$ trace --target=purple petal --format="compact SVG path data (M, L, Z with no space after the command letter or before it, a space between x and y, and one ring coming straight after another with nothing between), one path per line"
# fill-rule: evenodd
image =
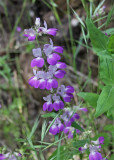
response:
M40 68L42 68L44 64L44 59L39 57L34 59L31 61L31 67L35 67L36 66Z
M70 131L68 135L69 140L70 139L73 138L73 133Z
M54 76L57 78L63 78L66 73L64 70L59 70L55 72Z
M57 111L60 109L59 102L54 102L53 105L54 110Z
M32 49L32 50L34 57L41 57L42 55L41 48L34 48L36 49Z
M54 48L53 46L53 51L60 53L63 53L63 47L59 46L55 46Z
M30 36L28 37L28 41L34 41L36 38L35 34L34 36Z
M53 107L51 102L45 102L43 105L43 111L47 111L46 110L50 112L53 110Z
M40 79L39 82L39 88L41 89L45 89L46 87L46 85L47 81L43 79Z
M53 79L52 84L52 88L57 88L58 86L58 81L55 79Z
M3 160L7 158L8 157L6 157L2 154L0 154L0 160Z
M57 30L56 28L51 28L47 30L47 34L54 36L56 36Z
M56 68L63 69L67 67L67 65L63 62L57 62L56 66L58 67Z
M76 120L80 119L80 117L78 113L75 113L74 115L75 119L78 119Z
M60 110L61 109L65 108L64 107L64 105L63 101L59 101Z
M64 101L66 102L70 102L71 100L71 99L66 93L63 97Z
M51 45L47 44L45 44L44 47L44 52L46 55L47 56L48 56L52 53L53 49Z
M21 32L21 27L17 26L19 27L16 28L17 32Z
M64 129L64 133L68 133L70 127L65 127Z
M39 81L38 81L36 76L32 77L31 77L28 82L30 86L35 87L33 88L38 88L39 84Z
M49 130L50 133L54 135L56 135L58 132L58 127L54 125L52 125Z
M64 129L64 125L62 123L58 125L59 130L62 132Z
M53 88L57 88L58 87L58 83L56 79L49 79L48 81L47 79L46 89L49 90Z
M100 136L102 137L99 137L99 144L104 144L104 137Z
M79 134L81 133L80 130L76 129L76 133Z
M102 160L103 159L101 153L97 152L91 152L89 155L89 160Z
M66 90L65 88L66 93L73 93L74 92L74 88L71 86L66 86Z
M88 112L88 109L86 108L82 108L78 109L81 110L85 112Z
M58 54L54 53L50 55L47 57L47 60L48 64L53 65L54 65L58 62L57 61L61 59L61 58Z
M72 121L64 121L64 123L66 127L70 127L72 123L70 122Z

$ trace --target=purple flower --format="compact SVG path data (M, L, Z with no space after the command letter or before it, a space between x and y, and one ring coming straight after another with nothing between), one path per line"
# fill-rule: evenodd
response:
M73 138L74 131L76 131L76 129L75 128L70 126L71 127L65 127L64 129L64 133L67 134L68 134L68 138L71 139Z
M97 152L100 150L101 146L97 145L99 146L90 145L89 148L90 152L89 156L89 160L103 160L101 153Z
M88 112L88 109L87 108L83 108L79 106L74 106L73 109L76 110L74 109L79 110L86 112Z
M28 37L28 41L34 41L36 38L36 33L32 28L30 29L25 29L24 32L24 36L27 37Z
M47 72L47 77L46 75L47 80L46 89L49 90L53 88L57 88L58 87L58 83L56 79L53 78L53 76L52 72Z
M38 30L39 35L46 34L53 35L51 36L56 36L57 30L56 28L51 28L47 29L47 24L45 20L44 23L44 27L39 27Z
M65 64L66 63L58 62L57 63L57 64L53 66L51 64L48 69L50 70L48 71L51 71L56 78L63 78L66 73L64 70L58 70L58 68L62 68L66 67Z
M5 155L1 154L0 155L0 160L2 160L6 159Z
M43 71L38 71L38 72L35 70L33 70L33 72L35 76L31 77L29 80L29 85L30 85L35 88L45 89L46 87L47 82L46 77L46 73Z
M66 87L63 85L61 85L58 89L57 93L63 98L65 102L70 102L73 97L72 92L73 94L73 90L71 90L73 89L69 90L70 87L73 88L70 86L66 86Z
M56 119L53 124L50 128L49 131L51 134L56 135L58 133L63 131L64 127L64 126L61 122L59 118L56 118ZM51 123L51 122L50 121L50 123Z
M100 137L95 141L91 141L92 143L97 145L102 144L104 144L104 137L100 136L102 137Z
M19 26L16 28L17 32L21 32L21 27Z
M58 62L57 61L61 59L61 58L58 54L54 53L51 54L47 56L47 60L48 64L53 65L54 65Z
M45 102L43 106L43 110L46 111L46 110L50 112L54 109L56 111L60 110L58 109L63 109L64 107L64 103L63 103L61 99L60 101L60 96L57 96L56 93L53 97L51 94L46 97L43 97L44 100L48 102ZM52 102L53 99L53 104Z
M46 110L50 112L53 110L52 99L52 95L51 94L46 97L43 97L44 100L48 102L45 102L43 105L43 111L47 111Z
M50 53L54 52L63 53L63 47L59 46L53 46L53 42L51 38L50 40L50 44L45 44L44 46L44 50L45 54L48 53L52 54Z
M17 157L21 157L22 155L20 153L14 152L13 154L10 152L9 152L5 154L0 154L0 160L5 160L3 159L12 160L17 160Z
M79 119L80 118L78 114L76 113L72 113L74 112L69 109L69 108L65 108L63 114L60 116L62 120L63 120L66 127L70 127L73 121L74 123L75 119Z
M56 94L52 97L54 102L53 105L53 109L56 111L60 110L58 109L63 109L64 108L64 104L62 100L60 100L60 96L57 96Z
M33 52L34 57L37 57L31 61L31 67L35 67L36 66L40 68L42 68L44 64L44 58L43 60L42 55L41 48L36 48L38 49L34 49L32 50Z
M88 147L87 143L86 145L85 143L84 147L80 147L79 150L81 153L84 153Z
M79 134L81 133L81 131L77 129L76 128L76 133Z
M96 152L92 151L94 152L90 152L89 156L89 160L103 160L101 153L97 152Z
M36 70L33 70L34 76L29 79L28 82L31 87L38 88L39 84Z

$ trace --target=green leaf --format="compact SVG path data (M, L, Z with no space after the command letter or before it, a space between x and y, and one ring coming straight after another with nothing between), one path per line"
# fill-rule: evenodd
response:
M99 116L110 109L112 107L114 107L114 86L108 85L104 87L101 93L97 102L97 106L95 116L98 117Z
M41 116L41 117L46 118L52 117L53 119L57 114L54 112L50 112L52 113L47 113Z
M114 57L113 59L109 59L102 57L100 57L100 79L107 85L114 85Z
M107 115L107 116L111 118L111 116L112 116L114 120L114 107L112 107L108 110Z
M105 131L109 131L114 132L114 125L108 124L110 125L106 125L104 128Z
M83 132L84 132L84 130L78 123L74 122L72 123L72 127L73 127Z
M111 57L109 53L108 55L107 49L108 37L98 29L96 27L93 23L91 19L87 18L86 21L87 27L89 32L90 40L91 40L94 52L99 56L105 56L109 58L110 57Z
M90 141L87 139L83 140L78 140L74 142L73 141L73 146L76 148L82 147L83 146Z
M100 96L94 93L82 92L81 92L77 94L79 95L78 96L82 97L85 101L89 103L92 107L96 108L97 104L97 101L99 97Z
M113 35L109 37L109 41L107 45L107 49L110 54L114 54L114 35Z
M35 132L38 126L39 122L39 117L37 117L32 128L30 135L29 134L28 138L31 139Z

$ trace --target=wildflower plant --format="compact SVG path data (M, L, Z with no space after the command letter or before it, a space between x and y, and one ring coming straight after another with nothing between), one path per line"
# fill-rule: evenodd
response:
M62 62L61 61L61 57L63 53L64 48L62 46L58 46L54 45L52 38L49 38L49 43L44 45L42 49L38 41L38 48L36 48L32 49L33 54L34 58L31 62L31 66L33 69L33 74L34 74L28 81L28 82L30 86L35 88L39 88L42 90L47 90L47 95L42 99L44 100L43 109L44 112L50 112L45 114L41 117L48 118L50 117L55 119L50 120L48 126L46 133L49 131L49 132L56 137L60 141L59 146L62 141L62 137L64 139L67 145L67 147L64 145L58 148L63 151L63 155L60 151L59 159L65 159L66 150L68 150L68 146L70 146L66 142L70 140L72 145L76 147L79 146L75 149L75 154L80 154L84 153L89 150L89 160L103 160L106 158L103 158L100 152L102 144L104 143L104 138L103 136L99 137L96 141L92 141L90 136L87 135L86 139L80 139L82 133L86 132L83 126L80 122L81 117L79 112L80 110L82 114L88 112L87 108L73 105L73 98L74 98L73 94L75 91L73 87L73 86L68 85L68 86L63 85L63 84L59 86L58 79L63 79L66 73L65 68L67 67L66 63ZM31 41L38 40L39 37L44 35L45 34L49 36L56 36L58 29L54 28L51 28L47 29L47 25L45 21L44 22L44 27L41 27L40 18L36 18L35 24L32 28L24 30L24 36L28 38L28 41ZM57 154L59 150L58 149L50 156L49 160L50 159L57 156L58 159L58 154ZM67 159L73 157L74 153L71 152L69 155L67 153ZM63 150L63 149L65 148L65 154ZM35 70L34 67L38 67ZM77 141L78 142L80 143L77 145Z

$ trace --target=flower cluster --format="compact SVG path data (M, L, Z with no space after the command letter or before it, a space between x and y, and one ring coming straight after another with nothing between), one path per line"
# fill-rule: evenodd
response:
M6 160L4 159L11 160L17 160L17 157L19 157L23 156L19 153L15 152L13 154L10 152L9 152L5 154L0 154L0 160Z
M86 149L90 148L89 149L90 153L89 156L89 160L107 160L107 159L102 157L101 153L98 152L101 150L101 145L104 144L104 137L100 137L95 141L91 141L91 144L85 144L84 147L80 147L79 150L82 154L83 153L87 150Z
M55 135L62 131L66 134L68 134L68 138L72 138L75 131L79 134L81 132L73 127L72 128L72 123L80 118L79 114L75 112L75 113L69 108L65 108L65 103L70 103L73 97L74 88L71 86L66 86L64 85L58 86L58 82L57 79L60 79L64 77L66 73L64 70L67 66L64 62L60 62L61 57L60 54L63 54L63 47L59 46L54 46L52 39L50 39L50 44L45 44L41 50L40 46L39 48L35 48L32 50L34 58L31 62L31 67L38 67L38 70L33 69L33 72L34 76L30 78L28 82L30 86L34 87L35 88L45 89L50 91L50 94L45 97L43 97L44 101L45 101L43 105L43 111L47 111L50 112L54 110L55 111L63 110L63 113L55 120L50 129L49 132ZM49 34L53 36L55 36L57 31L57 29L53 28L47 29L47 25L45 21L44 22L44 27L40 27L40 18L36 18L35 25L33 28L27 29L23 32L25 32L24 36L28 37L28 40L31 41L35 40L37 35L38 36L42 36L44 34ZM77 111L80 110L87 111L87 109L81 108L76 106L73 108Z
M75 132L77 132L75 133L80 134L80 130L76 129L73 127L72 128L72 124L75 120L79 120L80 118L79 114L75 112L75 113L69 108L64 108L63 111L62 115L60 115L60 118L56 118L56 119L50 128L49 132L54 135L58 134L58 133L63 131L64 133L68 135L68 138L73 138L74 131ZM77 110L79 110L78 108ZM50 122L51 124L51 121Z
M45 97L43 97L44 101L45 101L43 105L43 111L47 111L50 112L52 111L59 112L58 117L52 121L49 122L51 126L49 130L51 134L55 135L61 132L64 132L64 134L67 134L68 138L73 138L74 133L80 134L80 130L77 129L73 127L73 121L76 125L75 121L79 120L80 118L79 114L76 112L80 110L85 112L89 111L88 110L79 106L74 106L72 109L68 107L73 97L74 88L71 86L67 86L63 85L59 86L58 83L57 79L60 79L64 77L66 73L64 70L66 68L66 64L64 62L60 62L61 58L60 54L63 54L63 47L59 46L54 46L52 39L50 39L50 44L45 44L42 49L39 47L32 50L34 58L31 62L31 67L33 68L33 72L34 76L30 78L28 82L30 86L44 90L45 89L47 90L51 93ZM36 18L35 24L32 28L24 30L24 36L28 37L29 42L34 40L38 37L36 36L42 36L43 34L47 34L53 36L55 36L57 32L57 28L52 28L48 29L47 26L46 22L44 20L44 27L40 27L40 18ZM80 150L82 154L88 147L90 151L89 159L92 160L103 160L102 155L98 152L102 146L99 144L103 144L104 140L104 138L102 137L98 137L100 138L96 141L91 141L92 145L87 146L87 143L84 147L80 147L79 150ZM38 67L38 69L37 70L32 67ZM67 102L67 108L65 108L66 104Z
M28 38L29 41L34 41L35 40L37 35L40 36L42 36L44 34L53 35L51 36L56 36L57 30L56 28L51 28L47 29L47 24L45 20L44 23L44 27L41 27L40 24L40 18L36 18L35 24L32 28L28 29L25 29L24 32L24 36Z
M57 78L63 78L66 73L63 69L67 68L66 67L66 64L64 62L60 62L58 61L62 58L57 53L53 53L53 51L60 53L63 53L63 47L57 46L54 47L53 44L52 40L50 38L50 44L45 44L43 50L40 48L33 49L33 54L35 58L31 61L31 67L37 67L43 70L39 71L33 70L34 76L29 79L29 83L32 87L37 88L51 90L52 88L56 88L58 87L58 83L56 79ZM45 68L44 66L45 64Z

